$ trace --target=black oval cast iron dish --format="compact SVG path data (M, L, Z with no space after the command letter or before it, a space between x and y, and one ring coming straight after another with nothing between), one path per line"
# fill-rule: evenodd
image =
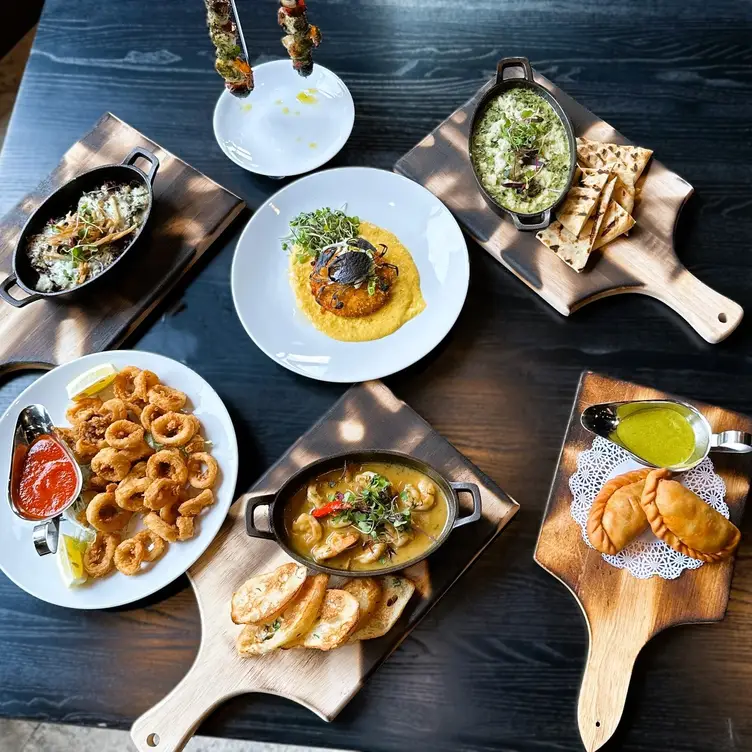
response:
M528 59L523 57L511 57L500 60L497 66L496 81L481 98L474 111L468 137L468 154L476 183L483 197L492 210L500 216L509 216L517 230L526 231L538 231L547 228L552 220L554 210L562 201L571 187L577 163L576 158L576 140L571 122L556 98L544 87L534 81L533 73ZM550 105L563 124L567 137L570 153L570 165L568 179L566 185L553 204L540 212L529 214L516 212L498 203L486 190L477 171L472 155L472 142L477 124L490 101L504 92L516 87L524 87L532 90ZM504 74L507 69L521 67L525 76L505 79Z
M0 297L12 306L19 308L43 298L52 299L73 296L89 285L97 282L111 272L135 246L142 235L147 224L153 203L153 184L159 165L159 160L153 153L136 146L121 163L102 166L83 173L70 180L48 197L28 219L17 242L13 255L13 271L0 285ZM37 273L32 267L27 251L28 241L34 235L40 233L50 220L64 215L75 208L79 199L83 193L97 189L103 184L111 181L119 184L137 182L147 188L149 199L142 224L115 261L100 274L70 289L50 292L41 292L35 289ZM29 295L20 299L12 297L10 290L15 285ZM140 157L150 163L147 173L133 164Z
M428 464L416 458L402 453L384 450L364 450L355 452L342 453L323 458L310 464L289 478L276 493L249 498L245 509L247 534L252 537L273 540L293 559L313 570L331 575L354 577L373 577L400 571L424 559L436 551L447 539L452 531L466 524L478 521L481 517L481 500L479 488L475 483L450 481ZM309 482L322 474L335 469L340 469L346 464L362 464L367 462L384 462L406 466L417 470L430 478L443 493L447 503L447 520L441 533L427 549L409 561L370 570L345 570L323 565L294 551L287 542L284 524L284 506L303 487ZM461 491L472 495L473 509L470 515L459 517L460 507L458 495ZM260 530L255 523L255 510L261 506L268 506L269 530Z

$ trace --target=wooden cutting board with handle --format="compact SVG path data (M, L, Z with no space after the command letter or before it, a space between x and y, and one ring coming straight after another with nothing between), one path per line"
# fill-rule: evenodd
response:
M674 250L674 229L682 207L693 192L692 186L654 157L639 184L634 214L637 224L628 237L622 236L602 249L593 253L585 270L578 274L535 238L535 233L517 231L509 219L501 219L488 207L476 186L468 154L468 135L474 108L492 82L488 83L395 164L395 171L424 185L442 200L474 239L509 270L561 314L569 315L584 305L604 297L625 293L639 293L659 299L676 311L709 343L718 343L730 335L742 321L742 307L708 287L681 264ZM604 142L629 143L623 136L544 77L535 73L535 80L553 93L572 121L576 135Z
M686 570L675 580L665 580L658 577L642 580L607 563L600 554L583 543L580 528L569 513L572 497L568 483L576 469L578 454L591 447L593 436L580 426L580 414L589 405L605 402L673 397L654 389L592 373L584 373L580 382L536 547L535 558L538 564L568 587L582 609L588 627L589 649L578 701L578 722L582 739L588 752L601 748L613 734L621 719L635 659L647 641L666 628L682 624L719 621L725 616L734 564L733 558L714 564L706 564L695 570ZM739 525L750 486L751 456L713 453L710 458L726 486L726 500L733 522ZM733 429L752 433L752 418L706 404L681 398L701 410L715 432Z
M200 610L201 640L197 658L187 674L169 695L134 722L131 735L138 752L176 752L182 749L205 717L223 701L241 693L257 692L281 695L308 708L330 722L376 669L509 522L519 506L403 402L397 399L381 382L369 382L351 388L254 486L233 505L216 539L188 573ZM479 486L482 500L482 520L457 529L426 564L421 562L406 572L416 584L416 592L397 625L384 637L338 648L327 653L311 650L282 650L254 659L242 659L236 652L235 641L241 629L230 620L230 596L249 576L272 569L290 560L274 542L247 537L245 525L245 507L249 500L275 492L291 474L317 459L339 452L372 448L396 450L423 459L450 480L472 481ZM472 505L461 496L464 516Z
M131 256L105 277L84 290L75 299L37 300L22 307L14 307L0 299L0 373L26 367L55 366L84 355L115 347L137 328L171 289L240 213L246 205L242 200L110 113L105 113L93 128L64 154L59 165L32 191L0 220L0 281L4 281L12 271L12 258L16 242L27 219L46 197L78 174L103 165L122 162L134 147L141 147L156 155L159 163L153 185L154 203L144 234ZM14 287L11 297L24 298L26 294Z

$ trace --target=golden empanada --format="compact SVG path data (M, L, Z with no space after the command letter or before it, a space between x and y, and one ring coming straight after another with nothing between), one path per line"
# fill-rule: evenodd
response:
M641 504L654 534L675 550L690 557L707 562L719 561L731 555L740 542L740 532L737 527L691 491L676 481L670 480L671 474L666 468L650 471L645 481Z
M587 530L588 539L595 549L603 553L613 555L617 553L648 528L648 522L640 503L645 479L650 471L647 469L632 471L616 477L606 483L594 500L588 517Z

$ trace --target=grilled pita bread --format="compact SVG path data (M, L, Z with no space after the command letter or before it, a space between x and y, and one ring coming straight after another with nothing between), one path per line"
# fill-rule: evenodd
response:
M537 233L536 237L545 245L553 251L567 264L579 273L584 269L593 246L588 238L578 238L570 232L558 221L554 221L545 229Z
M591 251L592 250L599 233L613 195L618 178L614 176L607 184L600 196L596 210L592 216L585 224L579 236L579 239L588 239Z
M236 644L238 652L242 657L252 657L265 654L294 642L307 633L314 622L325 597L328 575L320 574L307 578L299 593L277 617L262 623L250 624L243 627Z
M598 235L593 246L593 250L597 249L610 242L619 236L627 232L635 225L635 221L617 202L612 200L608 207L607 211L600 228Z
M359 605L357 599L349 593L338 589L328 589L325 594L324 599L317 617L307 633L288 647L301 647L326 651L334 649L345 643L350 635L356 627L359 619Z
M578 236L597 205L600 196L610 176L610 170L605 168L591 168L585 167L578 169L578 174L564 201L556 213L559 222L573 235Z
M628 214L632 214L633 212L635 200L635 193L633 188L631 189L625 186L617 174L616 184L613 193L613 198Z
M617 174L626 187L633 189L653 154L652 150L630 145L603 143L580 137L577 141L577 152L580 159L592 168L607 167Z
M250 578L233 594L231 602L231 618L235 624L247 624L269 620L285 607L298 593L304 585L307 574L307 567L294 563L289 563L279 567L273 571Z
M409 579L402 577L386 576L381 579L383 596L375 612L363 626L357 629L350 639L351 642L376 638L385 635L394 625L412 596L416 586Z

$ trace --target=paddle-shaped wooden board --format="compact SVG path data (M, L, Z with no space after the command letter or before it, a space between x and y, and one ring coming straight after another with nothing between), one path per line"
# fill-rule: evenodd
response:
M473 238L507 268L559 312L566 316L589 302L620 293L641 293L661 300L677 312L708 342L716 343L726 338L741 322L744 312L738 304L712 290L687 270L679 261L673 247L674 228L681 209L693 191L693 187L654 158L639 185L634 214L637 224L628 237L623 236L592 255L585 270L578 274L535 238L535 233L518 232L509 219L500 219L486 204L475 183L468 155L468 134L473 111L490 82L395 164L396 171L424 185L443 201ZM629 143L624 137L545 78L536 73L534 78L554 94L572 121L576 135L604 142Z
M31 192L0 220L0 281L12 272L12 258L17 239L26 220L45 198L77 174L107 164L121 162L135 146L141 146L155 154L160 162L153 186L154 204L145 234L129 258L109 275L71 300L37 300L22 308L15 308L0 299L0 372L28 366L54 366L93 352L98 352L117 345L136 329L173 286L206 251L245 206L244 201L108 112L95 124L94 128L64 154L59 165ZM27 295L14 286L11 293L18 299Z
M661 630L680 624L720 621L724 616L728 602L734 559L685 571L674 581L655 577L643 581L608 564L597 551L586 546L581 537L581 530L569 513L572 497L568 483L577 466L577 456L592 445L592 436L580 426L580 414L589 405L604 402L672 397L658 390L586 372L581 378L535 551L535 560L568 587L582 608L588 626L589 650L578 703L578 720L581 736L588 752L599 749L613 734L621 718L635 659L644 645ZM726 502L730 509L732 521L739 524L750 485L750 456L712 453L711 458L726 487ZM684 398L703 412L715 432L734 429L752 433L752 418Z
M382 663L433 605L504 528L519 506L380 382L371 382L351 388L232 508L217 538L188 574L199 604L202 632L198 656L186 676L168 696L134 723L131 736L139 752L175 752L183 748L202 720L222 701L240 693L259 692L276 694L298 702L330 722L359 689L366 677ZM274 542L249 538L245 531L244 511L248 499L273 492L293 473L318 458L343 451L369 448L392 449L423 459L450 479L477 482L482 496L482 520L457 529L428 563L414 566L408 574L416 583L418 592L395 627L383 638L347 646L325 653L309 650L283 650L255 659L241 659L235 650L235 641L241 628L231 622L229 604L233 591L251 575L275 568L289 559ZM464 515L470 504L462 499Z

